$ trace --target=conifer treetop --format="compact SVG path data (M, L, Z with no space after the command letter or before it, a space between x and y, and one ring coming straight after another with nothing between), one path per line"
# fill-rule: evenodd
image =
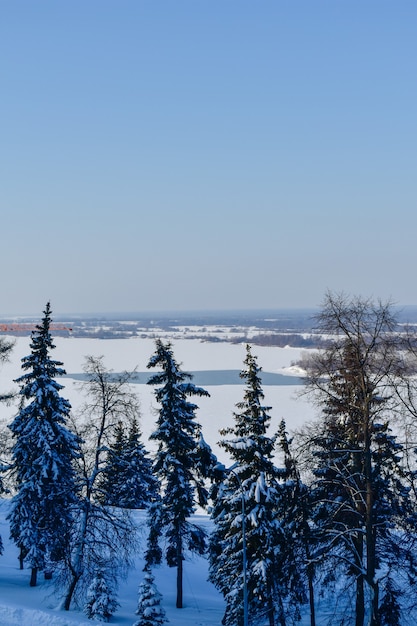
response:
M177 363L173 351L171 342L164 343L159 338L156 342L156 349L155 353L150 359L146 368L160 367L163 371L155 374L149 379L147 384L152 385L163 385L168 384L177 389L186 395L209 396L209 394L205 389L198 387L191 383L192 375L181 370L181 364ZM158 401L162 401L165 395L164 388L160 388L155 390L155 395Z
M65 375L66 371L61 366L64 364L60 361L51 360L49 352L55 348L50 331L51 317L52 313L50 303L48 302L43 313L44 315L40 324L36 325L35 329L32 333L30 346L31 350L31 354L22 358L22 369L30 371L13 381L20 384L32 381L44 376L51 378ZM20 393L27 395L24 389ZM56 387L61 389L61 386Z

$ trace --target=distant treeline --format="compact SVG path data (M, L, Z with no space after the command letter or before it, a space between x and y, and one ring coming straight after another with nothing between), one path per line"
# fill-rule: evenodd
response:
M291 334L261 334L251 337L250 340L246 337L233 338L232 343L245 343L249 342L250 344L262 346L285 347L287 346L301 348L317 348L324 347L324 341L320 335L314 335L304 336L300 334L293 333Z

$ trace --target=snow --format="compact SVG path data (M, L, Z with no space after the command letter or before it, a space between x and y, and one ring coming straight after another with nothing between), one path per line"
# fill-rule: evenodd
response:
M115 372L132 371L146 371L148 362L155 349L155 340L146 338L112 339L105 340L86 338L58 337L53 339L56 347L51 356L62 361L68 376L82 373L86 356L103 357L105 366ZM184 371L219 370L242 370L247 348L240 344L202 342L196 339L181 339L171 341L175 358ZM222 462L228 463L228 456L218 445L220 429L232 425L235 406L243 397L243 385L210 385L205 387L211 397L198 397L196 419L202 426L204 438ZM264 387L265 405L272 406L270 431L275 433L281 420L285 419L289 434L314 416L314 410L304 397L299 397L302 386L277 386L269 385ZM300 372L295 372L292 364L300 358L305 349L255 346L252 351L263 371L298 376ZM142 417L140 424L146 446L151 450L156 449L156 443L147 441L155 427L156 415L159 406L155 399L153 386L135 383L132 388L139 397ZM0 372L0 392L19 388L11 382L21 375L21 358L30 353L30 337L17 337L10 362L4 364ZM61 396L69 400L75 413L82 403L79 382L68 377L59 379L64 386ZM14 408L0 405L0 419L9 424L15 412Z
M19 570L17 549L8 539L8 531L5 517L9 508L9 501L0 500L0 525L5 547L4 553L0 558L0 626L59 626L90 625L95 622L88 620L81 610L73 610L66 612L59 608L60 599L50 581L44 581L39 575L39 585L35 588L29 588L30 570ZM175 609L176 569L165 566L154 568L153 572L158 589L163 597L163 605L170 623L174 626L212 626L220 624L223 613L223 601L221 596L207 580L207 561L200 557L193 557L184 564L184 610ZM127 580L121 583L117 599L121 606L109 623L121 626L130 626L138 619L134 617L138 601L138 587L144 576L143 570L144 563L139 553L136 560L135 567L130 573ZM206 516L194 516L194 521L207 528L210 523ZM139 525L145 525L145 512L140 511L135 514ZM143 532L143 543L146 536Z

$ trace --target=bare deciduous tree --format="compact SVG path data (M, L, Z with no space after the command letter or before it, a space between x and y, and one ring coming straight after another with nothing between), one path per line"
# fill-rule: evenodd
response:
M137 397L129 388L130 373L115 375L105 368L102 358L88 357L85 365L86 381L80 384L87 398L81 412L77 432L83 441L78 466L79 490L78 510L72 533L71 549L67 556L63 577L66 588L64 607L68 611L77 588L77 596L84 593L94 571L101 570L105 572L108 579L113 579L115 586L118 577L129 568L132 555L136 548L135 527L128 511L105 506L100 495L100 478L104 468L108 445L119 422L137 418L139 410Z
M366 615L370 626L380 626L388 592L392 587L391 572L406 567L405 559L412 556L398 538L398 525L407 518L411 510L409 493L404 486L403 473L400 467L403 451L390 429L391 419L398 409L398 398L392 385L402 370L402 340L397 331L396 319L390 303L375 302L371 300L328 293L317 320L319 328L328 341L326 348L315 353L304 365L307 371L307 389L323 414L311 442L316 458L314 491L316 496L315 523L321 534L320 552L333 557L333 562L347 563L345 570L356 582L355 626L363 626ZM376 575L383 562L386 575ZM394 549L397 558L392 560ZM384 594L381 602L381 590Z

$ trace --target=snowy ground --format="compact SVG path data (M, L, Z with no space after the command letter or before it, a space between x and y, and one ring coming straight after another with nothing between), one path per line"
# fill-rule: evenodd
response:
M41 581L37 588L29 588L29 572L18 570L17 549L8 541L9 531L5 517L9 502L0 500L0 530L5 546L5 552L0 558L0 626L71 626L75 624L91 624L80 611L74 610L67 613L59 609L59 598L50 582ZM220 626L224 607L222 598L207 580L207 563L205 559L194 557L184 565L184 609L175 609L175 570L163 566L154 572L158 587L163 596L163 603L169 622L175 626ZM53 358L63 361L67 374L81 373L86 355L103 356L105 365L115 371L132 370L145 371L147 362L154 351L154 341L140 338L108 340L57 338ZM173 341L174 353L185 371L242 369L246 346L224 343L203 343L197 340L184 340ZM242 399L243 387L239 385L217 385L207 388L212 397L198 399L199 409L197 419L202 425L205 438L222 461L228 463L216 443L219 438L219 429L232 423L235 403ZM286 419L289 430L296 428L314 415L313 408L297 396L300 388L296 386L265 386L265 404L272 406L272 433L282 418ZM137 558L136 569L131 572L127 581L121 584L119 596L120 608L112 620L115 625L126 626L134 624L138 585L142 579L142 563L140 553ZM288 348L255 347L253 351L264 371L294 375L300 374L291 364L300 357L301 350ZM16 342L11 361L1 368L0 391L6 391L13 387L12 380L21 375L20 359L30 353L29 337L19 337ZM139 384L133 386L140 399L142 413L141 424L145 443L149 448L147 438L155 426L155 404L150 386ZM60 381L66 386L62 394L69 399L76 411L81 403L79 387L70 377ZM10 423L16 408L2 406L0 416L5 423ZM206 516L198 516L199 522L206 526L211 523ZM143 513L137 512L138 525L143 525Z
M57 337L55 341L56 347L52 354L54 359L62 361L68 375L82 373L86 355L103 356L105 366L116 372L135 370L145 371L148 362L156 347L153 340L140 338L107 340ZM174 355L185 371L218 370L241 370L246 353L244 345L239 344L202 342L198 340L183 339L173 341ZM197 421L202 424L204 437L220 460L227 462L223 452L217 445L219 438L219 429L232 424L235 404L242 399L243 387L239 385L215 385L206 387L210 394L210 398L198 398ZM296 385L269 386L264 386L265 404L271 407L271 432L275 431L281 419L285 418L289 432L294 430L313 417L314 411L311 405L299 395L302 388ZM297 348L283 348L254 346L253 352L264 372L278 373L298 377L301 371L293 365L304 351ZM14 388L12 381L22 374L20 359L30 353L29 337L18 337L16 341L10 363L5 363L0 371L0 390L5 391ZM141 426L145 443L154 429L156 404L151 387L145 384L136 384L132 387L138 395L141 406ZM63 394L71 403L75 412L82 402L79 384L69 377L60 381L65 387ZM9 424L16 408L0 406L0 419Z
M5 545L5 552L0 558L0 626L71 626L77 624L92 624L82 612L76 609L66 612L59 608L60 597L54 592L54 585L39 578L40 584L35 588L29 588L29 570L19 571L16 548L8 539L8 526L4 519L9 506L8 501L0 501L0 516L1 532ZM179 626L212 626L220 624L223 611L223 602L221 597L207 580L207 563L205 559L192 557L186 564L184 570L184 608L180 611L175 608L175 570L162 566L153 570L158 588L163 597L163 604L170 623ZM142 579L143 562L139 554L135 568L131 571L127 580L121 583L118 598L120 608L110 623L126 626L134 623L137 604L137 588ZM139 527L144 525L145 516L143 512L137 512L136 516ZM209 521L206 516L199 516L196 520L206 527Z
M29 587L30 570L19 570L16 547L8 539L8 525L5 519L9 506L9 501L0 500L0 530L5 546L4 552L0 559L0 626L85 626L98 623L88 620L81 610L74 608L67 613L60 608L60 598L54 589L53 583L44 581L40 575L37 588ZM193 556L184 563L184 609L175 608L176 578L176 569L161 565L153 570L157 587L162 596L162 603L171 626L221 626L224 609L223 598L207 580L208 572L208 564L205 558ZM127 580L121 582L118 595L119 609L112 618L110 623L116 626L132 626L136 620L137 596L138 588L143 576L143 561L139 553L136 559L135 566L129 573ZM318 626L328 625L326 614L327 600L319 597L317 607L319 614L317 622ZM211 523L208 517L204 515L193 516L193 521L210 530ZM143 528L145 521L145 513L139 510L136 514L138 526ZM309 618L306 611L299 626L308 626Z

